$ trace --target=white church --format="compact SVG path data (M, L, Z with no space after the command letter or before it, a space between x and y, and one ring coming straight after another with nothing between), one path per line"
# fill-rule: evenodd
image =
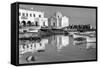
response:
M54 16L50 17L48 20L48 26L51 28L57 29L61 29L61 28L69 26L69 18L67 16L63 16L61 12L56 12Z

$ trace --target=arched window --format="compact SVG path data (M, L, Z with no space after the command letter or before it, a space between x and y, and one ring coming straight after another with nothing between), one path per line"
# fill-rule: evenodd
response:
M41 17L41 15L38 16Z
M39 26L38 21L36 21L35 24L37 26Z
M45 22L43 22L43 26L45 26Z
M29 26L31 26L31 21L28 21L27 24Z
M29 48L29 45L27 45L27 48Z
M53 24L54 28L56 25L54 21Z
M34 47L36 48L36 43L34 43Z
M35 14L33 14L33 17L35 17Z
M22 16L25 16L25 13L22 13Z
M32 14L30 14L30 17L32 17Z
M26 22L24 21L22 21L23 26L26 26Z
M26 13L27 18L28 17L28 13Z

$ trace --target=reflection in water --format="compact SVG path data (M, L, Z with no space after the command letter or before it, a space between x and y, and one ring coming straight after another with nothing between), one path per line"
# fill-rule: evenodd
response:
M87 41L86 39L79 41L81 40L75 40L73 37L61 35L53 35L53 36L42 38L35 40L19 40L19 56L20 54L19 62L22 63L34 63L45 62L62 61L67 61L80 60L84 60L95 59L96 57L95 58L95 53L96 43L89 43L85 41ZM80 49L81 47L81 51Z
M96 48L96 43L92 42L94 43L85 43L87 42L83 43L78 43L74 42L74 45L88 50L89 48L89 50L92 49Z
M96 48L95 44L97 43L87 43L86 48L87 49L91 49Z
M73 44L74 45L81 45L79 46L84 45L85 45L85 48L88 49L96 48L95 43L96 45L95 41L96 43L96 38L94 36L93 38L87 37L83 38L85 37L78 37L74 39Z
M19 53L22 54L29 52L35 53L33 52L41 51L45 50L45 46L48 42L48 40L46 39L42 39L42 40L38 42L36 41L32 42L28 41L24 41L23 43L19 45ZM21 40L21 42L22 42L22 41Z
M57 50L59 50L68 45L69 43L69 36L57 35L58 36L53 36L49 38L49 44L54 45L56 46Z

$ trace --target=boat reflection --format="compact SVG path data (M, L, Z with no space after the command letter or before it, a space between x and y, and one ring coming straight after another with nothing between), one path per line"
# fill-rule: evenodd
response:
M95 49L96 47L96 43L87 43L86 46L87 44L86 49Z
M93 38L87 37L83 38L85 37L78 37L73 40L73 45L75 45L82 48L89 49L97 48L96 47L96 38L94 36ZM79 45L80 46L78 46L78 45Z

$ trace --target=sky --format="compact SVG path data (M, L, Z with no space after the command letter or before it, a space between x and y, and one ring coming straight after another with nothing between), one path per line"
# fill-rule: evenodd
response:
M48 6L34 5L25 5L21 4L23 5L19 5L19 7L28 9L33 8L34 11L37 11L44 12L44 16L48 18L52 16L57 12L61 12L63 16L65 16L69 17L69 24L91 24L92 26L96 26L96 9L87 8L83 8L71 7L60 7L56 6L58 7L54 6Z

